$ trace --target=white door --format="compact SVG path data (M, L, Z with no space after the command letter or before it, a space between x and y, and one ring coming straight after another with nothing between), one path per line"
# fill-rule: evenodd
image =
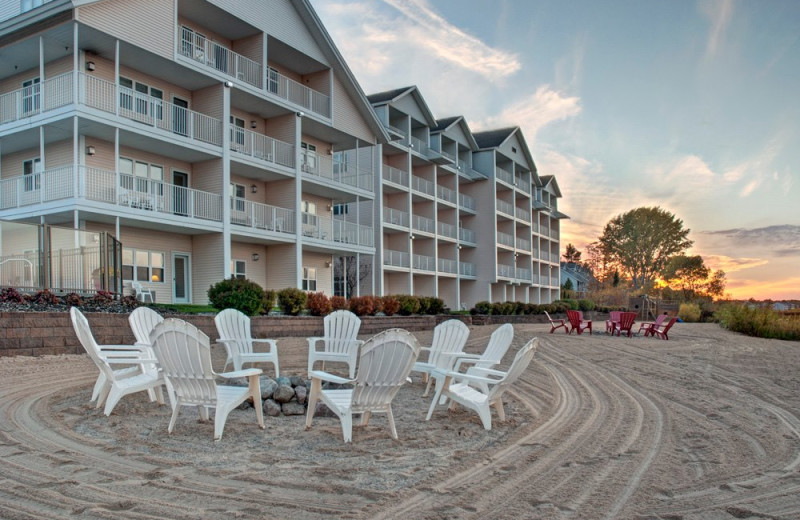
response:
M173 253L173 303L191 303L190 267L190 255L181 253Z

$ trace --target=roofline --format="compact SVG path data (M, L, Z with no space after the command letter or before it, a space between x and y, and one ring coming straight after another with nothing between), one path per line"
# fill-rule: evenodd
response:
M470 143L471 150L478 150L478 146L471 129L469 127L464 116L456 116L456 118L451 124L446 127L431 133L441 133L445 132L457 124L461 125Z
M535 173L538 179L538 170L534 161L526 140L525 140L523 132L519 126L507 127L510 131L508 135L501 143L496 146L483 148L480 148L479 151L494 150L505 144L513 135L518 134L519 138L522 143L523 153L526 159L532 167L532 172ZM485 130L488 131L497 131L504 130L504 128L500 128L495 130Z
M41 5L22 13L18 14L0 22L0 37L40 22L59 14L74 10L73 0L54 0Z

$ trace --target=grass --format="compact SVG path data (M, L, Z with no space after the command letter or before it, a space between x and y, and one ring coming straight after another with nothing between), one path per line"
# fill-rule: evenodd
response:
M751 336L766 338L800 341L800 315L782 314L767 308L752 308L746 305L736 304L726 304L715 313L715 317L719 322L721 326L729 330Z
M150 304L147 306L157 309L174 312L182 314L197 314L210 313L215 314L220 311L213 307L208 305L184 304Z

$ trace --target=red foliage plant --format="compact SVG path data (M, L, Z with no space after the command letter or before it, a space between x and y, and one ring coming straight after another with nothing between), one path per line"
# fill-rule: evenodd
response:
M314 292L308 294L306 306L312 316L324 316L332 312L333 308L331 301L323 292Z
M383 313L388 316L391 316L398 313L400 309L400 303L398 299L393 296L389 295L381 298L382 305L383 309Z
M329 298L333 310L346 310L349 308L347 300L341 296L333 296Z
M373 315L375 311L375 302L372 296L358 296L350 298L349 303L350 311L359 316Z

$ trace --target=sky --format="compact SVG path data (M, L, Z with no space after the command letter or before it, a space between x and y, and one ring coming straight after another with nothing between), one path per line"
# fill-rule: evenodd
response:
M464 115L473 131L520 125L541 175L554 175L563 195L558 208L571 217L562 221L561 253L569 242L582 251L602 234L603 227L611 218L640 206L661 206L683 221L694 244L689 254L702 256L707 266L727 272L727 291L733 298L800 299L800 0L747 1L725 0L669 1L607 0L310 0L366 94L417 84L435 118Z

